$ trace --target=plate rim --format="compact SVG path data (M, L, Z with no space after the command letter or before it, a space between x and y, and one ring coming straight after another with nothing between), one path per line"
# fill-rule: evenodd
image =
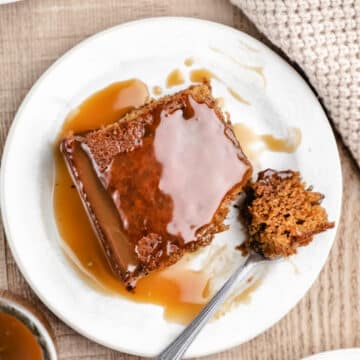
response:
M3 225L6 236L6 240L19 270L32 290L44 305L63 322L68 326L83 336L98 344L114 350L138 356L149 356L149 354L138 351L121 346L114 347L113 345L95 338L87 331L78 328L76 324L67 319L64 320L61 312L51 305L34 285L28 274L23 267L14 246L14 240L11 235L6 208L4 193L5 193L5 172L8 156L19 121L26 105L31 99L33 94L42 83L43 80L59 65L75 52L92 41L97 40L108 33L120 30L129 26L135 26L140 24L156 22L180 21L197 23L232 32L236 34L241 33L243 37L256 44L263 50L267 51L281 61L282 65L286 67L305 85L315 98L317 98L316 94L312 88L298 72L284 59L269 47L257 39L246 33L231 26L208 20L200 19L192 17L172 16L157 16L121 23L98 32L82 40L64 53L47 68L34 83L31 88L25 96L16 112L7 135L1 160L0 179L0 208ZM303 294L286 313L281 316L274 322L265 327L260 331L256 331L240 341L234 341L220 347L215 351L198 351L185 356L184 358L194 357L201 357L225 351L245 343L263 333L276 324L290 312L308 292L318 278L328 259L330 252L337 237L342 212L343 192L343 179L341 165L340 156L334 132L323 105L316 99L324 116L328 121L324 125L328 127L331 140L336 150L336 163L339 168L339 203L336 210L339 215L338 221L336 222L334 235L326 255L325 261L313 280L308 285Z

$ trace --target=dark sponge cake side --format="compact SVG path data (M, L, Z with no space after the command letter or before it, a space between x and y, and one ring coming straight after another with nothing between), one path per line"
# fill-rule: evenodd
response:
M279 171L268 169L259 173L257 181L247 185L246 190L247 197L242 210L243 216L249 235L246 247L252 249L268 258L275 258L279 256L288 256L296 253L299 246L306 245L313 240L313 235L334 227L334 223L328 221L326 210L320 205L323 195L305 187L305 183L301 180L299 172L289 170Z
M110 266L116 275L130 288L134 287L137 279L151 271L169 266L175 262L186 252L195 250L210 243L215 233L225 230L227 226L223 223L229 206L251 176L252 169L232 131L231 125L227 122L212 97L209 85L202 84L149 103L128 113L116 123L88 133L70 135L63 140L60 147L91 222L103 247Z

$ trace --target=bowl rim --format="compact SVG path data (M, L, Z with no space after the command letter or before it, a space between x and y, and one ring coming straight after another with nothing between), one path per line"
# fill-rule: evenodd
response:
M44 316L35 308L24 300L5 291L0 296L0 312L7 313L23 323L32 333L36 339L42 350L43 360L56 360L58 359L56 346L50 326Z

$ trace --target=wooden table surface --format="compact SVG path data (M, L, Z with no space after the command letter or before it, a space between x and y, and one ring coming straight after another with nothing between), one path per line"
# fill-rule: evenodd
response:
M0 146L2 151L8 130L17 109L26 94L40 75L60 56L80 41L97 32L120 23L145 17L177 15L202 18L233 26L262 40L267 41L242 14L226 0L87 0L25 0L14 4L0 6ZM338 142L341 158L344 183L343 212L337 238L327 262L319 277L309 292L291 312L273 327L251 341L229 351L205 358L211 360L252 360L257 359L296 360L316 352L339 348L360 346L360 248L360 173L354 162L339 140ZM59 348L59 358L64 360L79 359L109 359L134 360L140 358L111 351L80 336L61 322L43 306L31 290L19 272L7 245L4 233L1 228L0 245L0 288L9 290L24 297L44 311L54 330Z

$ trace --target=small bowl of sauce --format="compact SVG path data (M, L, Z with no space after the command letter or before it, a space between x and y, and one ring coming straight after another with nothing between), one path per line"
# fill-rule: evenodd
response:
M0 359L13 360L22 360L26 359L37 360L57 360L57 353L50 327L43 315L37 310L20 298L6 291L0 290Z

